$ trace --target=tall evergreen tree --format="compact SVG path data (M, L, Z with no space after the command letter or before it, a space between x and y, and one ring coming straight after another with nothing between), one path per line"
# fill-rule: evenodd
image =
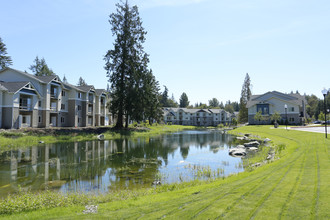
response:
M111 14L109 21L113 36L115 36L114 48L106 53L104 60L106 61L105 69L106 69L110 84L110 97L112 101L110 105L110 110L117 118L116 128L122 128L125 116L127 128L129 119L138 121L144 119L149 114L151 108L158 108L158 102L150 102L150 100L158 100L158 87L157 82L152 75L152 71L148 69L148 65L149 61L148 54L144 52L143 44L145 41L146 32L142 26L142 22L140 18L137 6L130 7L127 1L116 4L116 12ZM147 113L146 105L152 105ZM149 85L151 82L153 86Z
M180 97L179 102L180 104L178 105L182 108L187 108L185 107L189 106L189 102L187 94L186 94L184 91Z
M85 80L81 77L80 77L77 84L79 86L86 86L87 84Z
M39 59L37 55L34 61L34 64L29 67L30 70L37 76L46 76L55 75L55 73L50 69L46 63L45 58Z
M0 38L0 70L5 68L11 65L12 65L12 61L11 57L7 55L7 50L6 46L2 41L1 36Z
M240 100L239 121L240 123L244 123L248 122L248 110L246 106L249 99L250 99L251 95L251 81L248 73L246 73L246 76L242 87Z
M209 107L212 108L217 108L221 105L220 104L217 98L211 98L213 99L209 100Z
M160 102L162 107L170 107L168 104L168 89L165 85L164 88L164 90L160 97Z

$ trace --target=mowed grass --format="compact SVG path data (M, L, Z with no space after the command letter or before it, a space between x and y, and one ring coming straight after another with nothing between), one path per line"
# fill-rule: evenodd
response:
M142 195L124 200L98 204L98 214L83 214L84 206L76 206L36 211L6 216L2 216L6 219L163 219L285 219L330 219L330 159L329 155L330 145L330 139L325 139L324 134L311 133L281 129L273 129L269 126L249 126L233 130L237 133L250 133L264 138L268 137L276 144L285 144L285 150L281 152L281 158L273 162L257 168L252 171L242 173L208 183L165 192Z

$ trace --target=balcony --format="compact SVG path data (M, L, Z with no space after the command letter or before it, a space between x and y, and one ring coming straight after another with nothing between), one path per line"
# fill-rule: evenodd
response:
M92 107L88 107L88 114L92 114L93 110L93 108Z
M58 97L56 93L54 94L50 94L50 98L53 99L58 99Z
M57 104L53 102L52 104L51 102L50 111L53 112L57 112L58 111Z
M22 96L24 95L20 96L19 105L19 110L24 111L32 111L32 99L28 96Z
M19 110L26 111L32 111L32 105L30 104L20 104L19 106Z
M88 99L89 103L93 103L94 101L94 97L93 96L89 96Z

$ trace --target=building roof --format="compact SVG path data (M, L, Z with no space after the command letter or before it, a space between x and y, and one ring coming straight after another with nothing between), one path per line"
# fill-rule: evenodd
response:
M20 91L22 89L27 89L31 91L34 91L37 95L41 97L40 93L35 89L32 83L27 81L23 82L4 82L0 81L0 88L2 87L6 91L10 93L16 93Z
M69 83L66 83L62 82L62 84L63 84L65 89L70 90L70 89L74 89L80 92L86 92L84 91L77 86L73 85Z
M59 76L56 75L53 75L49 76L34 76L45 83L47 83L47 84L53 80L57 77Z
M5 68L4 69L0 71L0 73L5 71L8 70L16 71L17 72L28 77L37 81L41 83L46 83L40 79L38 79L35 75L27 73L27 72L22 71L8 67L7 67Z
M181 110L186 113L190 113L193 114L199 112L213 113L218 114L222 112L224 112L229 113L222 109L196 109L180 108L164 108L164 112L177 112Z
M301 94L287 94L276 91L271 91L273 92L268 92L264 94L258 95L252 95L250 98L250 99L247 104L247 108L248 108L260 103L271 103L270 99L274 98L282 100L285 102L292 103L298 105L302 105L302 101L305 101L305 97L300 95Z
M21 89L29 83L30 82L24 81L26 82L0 82L0 83L6 90L7 91L10 93L15 93Z
M97 96L99 96L103 94L104 93L105 95L106 91L107 90L101 89L95 89L95 92Z
M85 92L88 92L93 89L94 91L95 89L93 85L86 85L84 86L77 86L77 88L79 88L81 90Z

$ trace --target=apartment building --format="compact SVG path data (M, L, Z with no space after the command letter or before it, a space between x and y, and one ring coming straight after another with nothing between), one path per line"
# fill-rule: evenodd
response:
M7 128L42 127L74 127L101 126L107 124L109 114L106 110L107 95L105 90L100 89L96 90L93 86L75 86L67 83L63 83L58 76L37 76L21 71L10 68L6 68L0 71L0 128Z
M307 102L304 96L300 95L299 93L295 93L287 94L276 91L272 91L264 94L258 95L252 95L247 103L248 113L248 120L249 124L268 124L272 123L271 116L276 112L281 115L280 123L284 125L286 120L288 124L298 125L303 123L304 117L306 117L306 104ZM263 117L263 121L261 122L255 120L255 116L257 112L261 113Z
M164 108L163 111L164 121L166 124L169 123L180 125L206 126L216 126L220 124L230 124L235 116L232 114L222 109L197 109L177 108Z

